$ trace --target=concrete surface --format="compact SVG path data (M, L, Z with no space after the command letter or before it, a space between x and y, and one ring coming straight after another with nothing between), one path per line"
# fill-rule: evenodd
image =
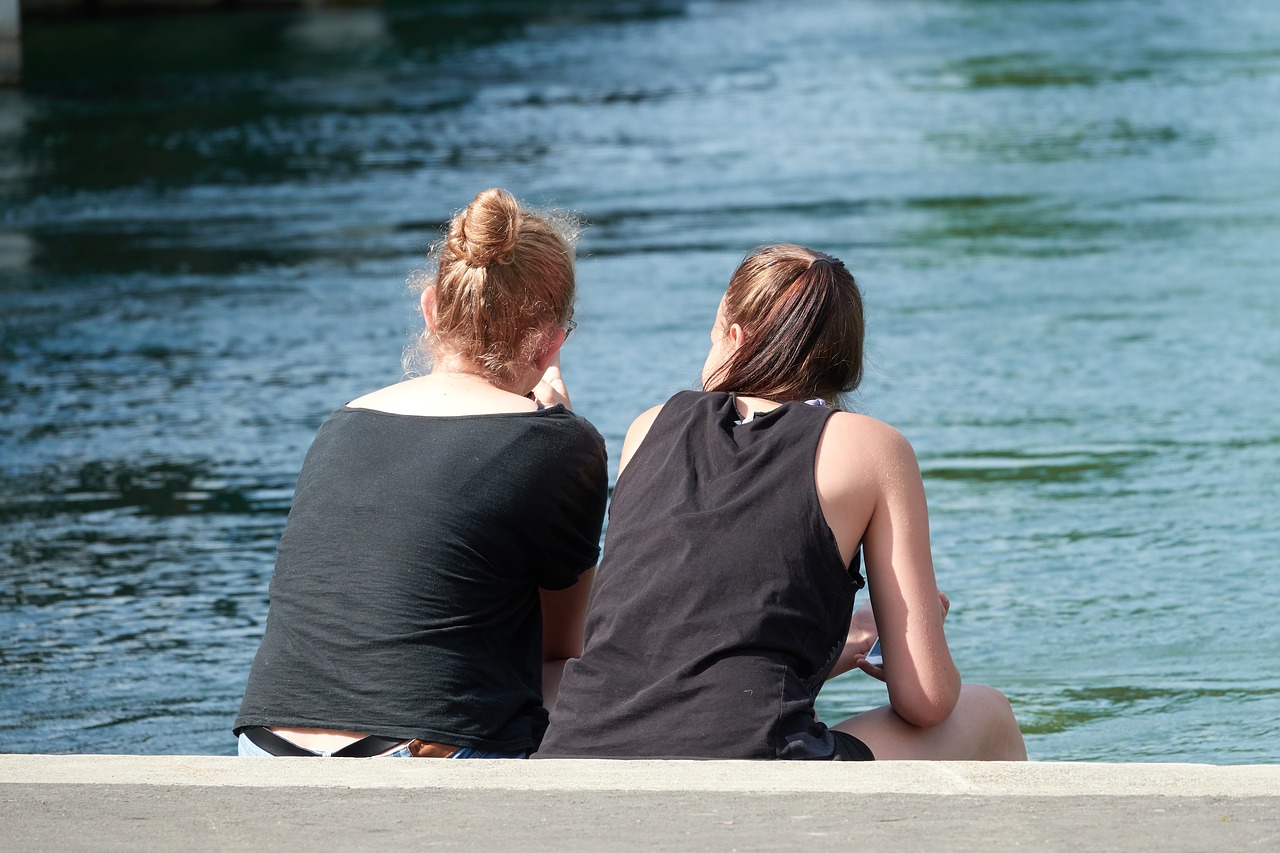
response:
M1114 850L1205 851L1280 850L1280 765L1221 766L1156 764L882 762L865 764L651 761L480 761L317 759L244 759L202 756L62 756L0 755L0 848L7 851L86 850L419 850L425 848L532 850L714 849L721 850L855 849L859 851Z

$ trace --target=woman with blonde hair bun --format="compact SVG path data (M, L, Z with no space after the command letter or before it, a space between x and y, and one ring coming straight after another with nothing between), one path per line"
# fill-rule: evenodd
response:
M574 414L559 367L559 352L574 324L575 283L572 230L548 215L524 208L503 190L488 189L451 220L447 235L432 249L437 268L420 294L430 372L366 394L341 407L321 426L304 462L277 555L266 628L235 725L241 755L449 757L524 757L540 743L564 661L581 650L582 618L596 560L607 494L607 467L603 439L587 421Z

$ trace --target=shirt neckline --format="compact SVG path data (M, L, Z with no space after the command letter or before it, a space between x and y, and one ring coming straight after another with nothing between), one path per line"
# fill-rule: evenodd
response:
M365 413L397 418L435 420L492 419L531 417L568 413L569 411L561 402L552 406L524 412L517 411L459 414L450 415L438 414L413 414L388 411L364 407L355 407L348 403L342 405L338 411L345 413Z

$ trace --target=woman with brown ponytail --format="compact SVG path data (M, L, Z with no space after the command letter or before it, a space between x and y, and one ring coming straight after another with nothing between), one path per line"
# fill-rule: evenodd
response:
M993 688L962 684L942 631L949 604L934 582L924 489L914 451L901 434L882 422L840 409L840 402L861 380L864 326L861 294L840 260L796 245L776 245L755 251L737 268L717 312L700 392L685 391L637 418L626 436L600 571L588 613L584 654L566 667L554 718L537 757L788 759L1026 759L1024 742L1006 698ZM828 727L817 719L813 703L825 680L856 667L887 682L890 704ZM863 585L859 556L865 557L871 603L853 612L854 595ZM883 668L865 660L877 633L883 642Z
M447 237L432 251L438 268L420 296L431 372L373 392L344 405L321 427L303 465L278 553L265 632L235 725L241 755L480 757L521 757L538 747L563 663L581 649L582 620L608 495L604 440L588 422L573 414L559 367L559 351L573 326L575 279L571 231L548 217L520 207L508 193L490 188L450 221Z

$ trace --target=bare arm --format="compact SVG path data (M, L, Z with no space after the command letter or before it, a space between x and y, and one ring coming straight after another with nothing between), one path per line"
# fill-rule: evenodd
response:
M592 568L583 573L574 585L562 590L540 590L543 624L543 703L545 708L551 709L555 702L565 662L571 658L581 656L584 639L584 623L587 603L591 589L595 570Z
M566 660L582 655L585 614L595 569L591 568L584 572L575 584L563 590L540 590L543 625L543 705L549 709L554 706ZM540 406L550 407L559 403L571 410L572 406L562 374L559 348L564 339L561 335L543 365L543 375L530 394Z
M561 371L560 355L558 349L548 358L543 374L529 395L541 406L549 408L562 402L566 409L572 410L572 404Z
M946 609L936 585L931 553L925 491L914 451L901 433L874 419L842 413L832 417L819 448L818 485L824 511L847 560L861 541L876 625L887 661L884 673L893 710L906 721L921 727L935 726L947 718L959 697L960 678L949 651L942 626ZM855 648L839 662L845 666L866 649ZM859 644L867 633L865 626L857 631Z
M883 447L881 461L881 492L864 537L869 585L887 665L885 672L891 705L902 719L922 727L934 726L949 717L960 694L960 677L949 652L943 628L945 610L936 584L930 548L926 498L918 463L909 442L895 431Z
M658 405L644 412L635 419L629 428L624 440L620 461L619 474L624 470L629 461L643 441L656 418L662 409L663 405Z

